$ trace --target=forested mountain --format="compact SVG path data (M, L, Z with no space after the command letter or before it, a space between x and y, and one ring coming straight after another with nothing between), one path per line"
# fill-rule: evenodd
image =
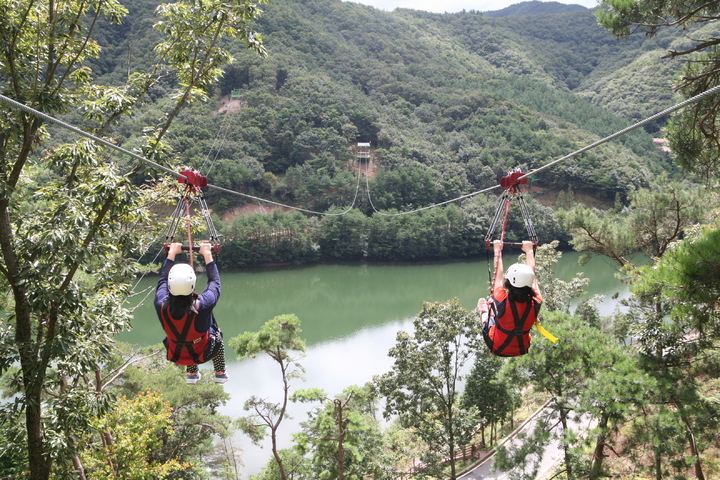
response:
M570 5L562 3L550 1L545 2L533 0L514 4L500 10L483 12L486 16L495 17L517 16L524 15L533 15L554 14L581 11L587 8L576 4Z
M238 45L228 44L237 56L205 103L195 103L184 110L172 142L179 163L210 171L210 182L225 188L316 211L352 205L357 192L355 173L348 168L355 142L370 142L375 149L373 159L380 171L369 182L370 197L358 195L355 204L368 219L375 209L405 211L445 201L497 184L500 177L516 166L528 171L615 132L674 103L670 86L680 64L659 59L673 37L635 38L621 42L599 27L592 11L581 7L528 2L509 7L500 18L475 11L451 14L436 14L406 9L384 12L367 6L335 0L282 0L267 5L255 28L263 35L268 55L262 59ZM535 185L543 194L543 206L533 204L547 239L567 240L548 211L560 191L574 190L606 204L626 202L633 189L648 186L655 175L673 169L670 159L653 144L651 135L660 135L661 120L537 175ZM95 67L102 83L124 83L125 72L149 61L148 46L157 33L151 30L153 3L136 0L128 4L130 19L121 25L107 26L98 41L114 54ZM138 126L163 115L170 84L160 85L150 92L149 103L135 117L116 126L131 144L141 138ZM478 232L493 212L492 202L476 199L462 205L465 228ZM218 213L243 205L243 197L211 190L207 194L211 207ZM234 91L234 109L225 105ZM466 255L477 251L428 255Z
M495 19L481 13L434 14L402 9L387 13L362 5L329 0L310 1L277 1L267 6L256 28L263 33L269 56L261 60L236 48L239 60L226 68L226 75L209 104L188 109L185 122L194 132L199 123L213 132L225 118L214 114L220 96L240 87L244 110L229 120L235 125L217 159L236 163L258 161L265 170L284 176L290 167L312 163L314 172L323 166L332 170L348 158L347 143L368 140L378 147L377 158L387 168L418 165L455 185L434 201L496 181L496 175L513 166L533 168L584 143L626 126L628 121L672 104L670 82L678 69L658 59L666 41L637 38L620 43L598 25L590 9L553 14L514 15ZM129 64L145 62L153 4L137 1L130 4L131 19L104 38L105 48L117 52L115 63L106 59L100 69L106 82L121 82ZM621 139L622 149L633 168L614 183L599 186L606 198L613 198L616 190L626 191L630 184L643 184L660 161L647 135L633 134ZM210 148L206 140L189 134L176 143L181 160L192 164ZM563 167L542 179L549 187L565 189L568 179ZM518 13L530 12L540 1L517 5ZM592 165L593 170L616 170L600 163ZM158 88L152 100L160 99L164 92ZM257 176L251 186L262 192ZM248 187L246 179L233 187ZM599 157L612 155L598 148ZM488 167L495 169L495 177L484 170ZM186 141L196 147L188 150Z
M493 460L502 471L527 468L543 444L559 442L564 454L556 478L719 478L718 454L719 226L717 177L720 128L716 90L719 63L715 8L649 0L602 0L614 10L599 18L621 37L662 17L668 26L680 24L687 38L664 33L617 42L598 28L590 10L541 13L541 4L520 5L516 15L493 17L477 12L441 15L403 9L390 13L336 0L274 2L261 17L255 2L212 0L156 5L136 0L125 5L109 2L0 1L0 87L3 105L0 129L0 292L6 300L0 320L0 476L4 478L238 478L233 445L215 443L235 427L217 410L230 396L206 378L194 387L177 382L180 367L167 362L161 344L147 350L118 346L114 338L132 327L138 284L137 275L154 269L134 260L145 252L163 252L157 243L167 225L163 201L177 201L176 171L184 164L201 169L213 185L205 191L225 239L216 258L221 267L314 260L418 260L460 258L481 253L498 197L478 193L518 166L526 172L566 155L674 102L669 88L680 67L659 59L667 48L678 48L688 61L681 96L706 95L668 124L675 161L652 144L660 121L534 175L527 202L539 236L535 268L543 299L541 315L559 341L553 343L536 336L527 354L498 364L483 345L478 316L455 301L423 304L410 332L399 331L388 355L398 361L369 388L350 387L334 399L315 388L294 391L291 399L316 403L290 449L278 450L275 439L305 347L295 315L284 313L227 343L240 357L268 354L282 376L280 402L242 388L248 415L236 423L254 442L270 434L273 460L258 478L454 478L480 425L482 451L488 451L520 411L551 399L552 420L542 419L518 449L499 448ZM558 245L607 258L631 286L624 311L601 317L596 298L584 298L584 277L564 281L553 271ZM283 211L243 216L242 192L316 212ZM505 240L526 239L520 215L513 209ZM351 147L359 141L372 143L372 162L358 162ZM177 345L185 346L195 315L188 304ZM47 116L59 117L109 141L95 142ZM595 428L580 436L570 429L575 418L587 418ZM297 303L317 299L321 309L331 296L305 294ZM386 429L377 420L378 401L392 424ZM460 369L474 356L477 361L468 379ZM116 153L111 142L146 157ZM274 296L285 294L282 285L266 285ZM522 406L519 393L541 395Z

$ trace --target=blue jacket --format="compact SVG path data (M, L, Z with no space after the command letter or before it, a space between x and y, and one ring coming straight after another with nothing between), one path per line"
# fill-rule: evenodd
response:
M206 271L208 278L207 286L199 296L195 304L197 308L197 314L187 318L194 318L193 330L201 334L207 332L211 340L207 343L203 357L206 358L211 354L216 342L216 337L219 337L219 329L213 315L213 309L219 300L221 289L217 264L214 261L206 265ZM166 259L162 269L159 281L157 286L154 304L158 317L162 326L162 308L169 296L167 282L169 270L175 265L174 261ZM162 341L168 349L168 336Z

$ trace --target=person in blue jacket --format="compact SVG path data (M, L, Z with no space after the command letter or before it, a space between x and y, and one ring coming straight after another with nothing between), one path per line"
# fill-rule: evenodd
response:
M176 255L182 251L182 244L173 242L169 247L166 259L158 283L154 303L158 317L167 336L163 341L167 351L167 359L177 364L187 366L186 384L195 384L201 377L198 365L213 359L215 374L215 383L225 383L228 379L226 372L223 337L213 315L213 309L218 302L221 290L218 268L213 256L210 243L203 243L198 250L204 259L208 282L202 294L194 293L196 278L192 265L175 262Z

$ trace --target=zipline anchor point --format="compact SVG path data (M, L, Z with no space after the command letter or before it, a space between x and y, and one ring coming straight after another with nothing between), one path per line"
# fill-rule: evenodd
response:
M519 178L524 175L522 171L517 167L514 171L510 172L505 176L501 178L500 182L500 186L506 189L506 191L511 190L516 191L519 185L523 184L527 184L527 178Z
M189 251L198 252L201 247L192 244L190 220L191 215L190 210L190 203L194 201L198 202L200 209L200 215L204 219L210 239L209 240L212 245L212 251L215 255L219 255L220 245L220 236L213 223L209 209L205 200L201 189L208 186L208 180L199 171L186 166L185 169L179 172L183 176L178 176L178 183L186 185L185 191L183 195L180 199L172 216L171 222L167 232L163 246L166 253L168 252L171 241L175 240L175 235L183 215L186 219L187 237L187 245L182 246L182 251ZM192 255L190 262L192 266Z
M536 250L538 245L538 238L533 224L530 215L529 209L518 186L528 184L527 177L523 178L524 174L519 167L500 179L500 184L505 190L499 199L499 203L485 239L486 249L491 251L493 247L493 235L502 218L500 237L504 247L509 247L522 248L522 242L505 242L505 233L507 226L510 203L513 199L517 200L528 235L528 239L533 243L534 250Z
M184 170L179 173L184 176L178 176L178 183L188 184L189 185L196 189L200 188L204 188L208 186L208 181L206 177L201 174L198 170L195 170L187 166Z

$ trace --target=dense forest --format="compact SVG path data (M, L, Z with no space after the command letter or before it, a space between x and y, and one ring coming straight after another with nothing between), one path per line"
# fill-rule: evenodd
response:
M528 1L500 11L433 14L404 8L389 12L337 0L258 2L207 0L157 5L147 1L48 2L0 0L0 101L0 289L6 304L0 316L0 479L237 479L239 455L227 441L236 429L257 442L272 439L272 457L256 480L457 478L477 450L498 449L493 464L517 478L535 479L539 449L557 440L564 454L552 474L555 478L702 479L718 477L720 294L717 174L720 156L720 102L716 94L534 175L525 193L540 239L535 268L543 290L542 319L561 340L555 345L537 335L528 354L512 360L491 356L483 344L477 315L454 300L420 305L411 332L397 331L392 370L335 395L293 384L303 373L301 320L289 312L269 320L258 330L225 341L239 359L266 355L277 367L277 398L249 397L244 417L233 420L218 414L218 406L235 400L206 378L191 387L177 381L181 368L165 360L163 345L145 349L115 343L117 333L131 328L133 311L127 307L139 274L154 271L169 213L181 187L173 173L187 165L206 174L211 184L204 192L224 240L218 260L222 267L309 261L448 259L480 254L499 192L470 195L493 186L514 167L528 173L715 85L720 71L715 7L653 0L603 0L597 9ZM623 311L602 318L591 298L578 303L588 279L558 280L552 270L564 247L605 257L617 267L632 294ZM278 449L276 441L290 401L314 404L290 448ZM542 404L546 412L517 449L498 444L504 435ZM522 239L525 228L514 203L507 239ZM47 115L108 140L104 144L79 136ZM359 161L354 148L358 142L371 143L372 161ZM571 425L576 418L592 419L587 435L577 435ZM195 238L203 237L202 219L193 217ZM667 137L669 149L659 149L653 139ZM639 252L647 265L633 263Z
M255 28L263 35L269 56L261 58L232 43L227 46L237 57L204 102L195 102L181 111L171 145L178 163L205 170L212 185L312 211L335 212L353 207L352 219L315 218L294 214L252 217L240 213L256 210L253 199L209 188L205 195L226 238L221 265L235 267L256 264L345 258L388 259L436 259L472 256L484 251L483 229L495 211L495 200L477 197L406 219L377 215L376 211L394 214L440 203L498 184L500 178L515 167L529 171L617 131L674 103L670 82L679 71L680 62L660 59L662 49L680 38L675 36L619 42L600 27L590 9L552 4L555 13L547 14L541 2L517 5L497 17L478 12L440 15L410 10L383 12L358 4L329 1L279 2L264 6ZM652 143L652 136L661 136L662 119L535 176L530 201L542 241L558 240L567 249L570 236L557 224L552 212L558 195L577 194L596 204L628 204L631 191L648 187L660 173L678 174L669 157ZM130 68L144 69L153 34L148 34L152 5L131 1L127 22L109 26L99 40L108 53L94 68L100 82L119 85ZM150 100L136 116L121 121L114 128L131 146L140 132L132 125L161 116L170 86L160 83L147 93ZM353 147L358 142L371 142L373 173L367 184ZM428 238L425 246L403 245L399 238ZM511 224L510 237L527 235L521 221ZM332 233L340 221L346 235ZM445 235L433 234L440 228L449 232Z

